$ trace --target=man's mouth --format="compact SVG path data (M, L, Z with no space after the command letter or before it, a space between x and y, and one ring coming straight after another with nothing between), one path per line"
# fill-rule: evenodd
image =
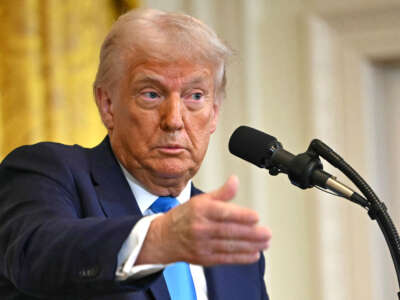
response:
M163 153L168 154L179 154L186 150L185 149L183 146L176 144L167 144L169 145L164 145L157 147L157 151L158 150Z

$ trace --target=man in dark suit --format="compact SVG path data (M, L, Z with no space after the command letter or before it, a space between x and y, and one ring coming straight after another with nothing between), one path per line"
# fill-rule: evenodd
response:
M199 168L207 149L210 136L215 130L225 86L225 66L229 51L211 29L192 17L153 10L139 10L130 12L119 18L104 41L100 55L100 64L94 87L95 98L102 120L108 131L108 136L100 145L92 149L51 143L42 143L17 149L5 159L0 168L0 299L185 299L268 299L263 279L264 259L260 252L268 247L270 236L268 229L257 225L258 217L255 212L229 203L236 193L238 181L234 175L218 190L203 194L192 185L191 180Z

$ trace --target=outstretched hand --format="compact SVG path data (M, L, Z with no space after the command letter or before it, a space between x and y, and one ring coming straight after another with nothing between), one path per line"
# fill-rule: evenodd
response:
M180 261L185 261L189 263L206 266L221 264L252 263L258 261L260 251L267 249L271 235L270 231L265 227L257 225L259 218L256 212L229 202L236 195L239 183L237 176L231 176L220 189L193 197L187 202L172 209L168 212L152 221L138 258L135 264L165 264Z

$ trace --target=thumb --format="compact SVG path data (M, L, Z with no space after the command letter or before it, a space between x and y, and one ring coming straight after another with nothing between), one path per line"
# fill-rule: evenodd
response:
M228 201L232 199L236 194L238 189L239 184L239 180L237 176L235 175L231 175L225 183L218 189L209 193L214 200L223 201Z

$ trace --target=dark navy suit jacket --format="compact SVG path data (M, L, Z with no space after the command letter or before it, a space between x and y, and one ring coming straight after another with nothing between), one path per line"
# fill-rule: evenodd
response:
M142 216L128 184L112 152L108 137L100 145L92 149L51 143L43 143L19 148L9 154L0 166L0 299L107 299L120 300L169 299L168 291L161 272L139 280L115 281L115 275L118 252L134 225ZM257 263L246 265L224 265L205 268L209 300L228 299L264 300L268 299L263 279L264 269L264 256ZM202 192L192 187L192 196Z

